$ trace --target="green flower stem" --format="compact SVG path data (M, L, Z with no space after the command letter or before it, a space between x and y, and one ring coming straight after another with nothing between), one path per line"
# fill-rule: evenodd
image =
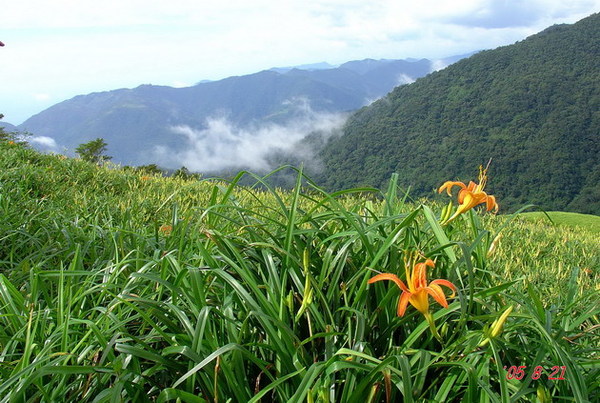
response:
M424 314L424 315L429 325L431 331L435 338L443 345L443 341L437 330L434 320L433 315L429 311Z

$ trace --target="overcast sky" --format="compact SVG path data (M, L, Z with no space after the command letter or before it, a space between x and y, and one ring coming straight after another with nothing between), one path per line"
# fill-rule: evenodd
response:
M425 58L433 59L511 44L556 23L572 23L600 10L600 0L270 0L226 0L216 1L194 0L0 0L0 40L6 45L0 48L0 112L5 115L4 121L16 124L54 104L79 94L123 88L132 88L142 84L189 86L205 79L212 80L255 72L277 66L287 66L325 61L334 64L366 58L380 59Z

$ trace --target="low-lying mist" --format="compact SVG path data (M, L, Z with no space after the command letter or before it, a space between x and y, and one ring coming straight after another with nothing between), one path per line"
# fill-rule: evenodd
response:
M348 114L317 112L313 111L305 100L293 100L294 112L287 121L276 123L267 121L243 126L237 125L225 116L208 117L204 128L196 128L185 125L171 127L173 135L178 136L183 144L176 149L161 145L154 148L153 158L159 165L169 168L176 168L184 166L191 171L205 173L214 173L245 169L260 173L266 172L286 163L302 163L316 170L320 164L316 156L318 146L340 131L347 118ZM290 158L294 161L283 161Z

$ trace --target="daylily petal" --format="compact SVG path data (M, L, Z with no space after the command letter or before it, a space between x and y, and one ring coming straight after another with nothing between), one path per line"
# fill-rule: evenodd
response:
M451 196L451 190L453 186L458 186L462 189L466 189L467 187L463 182L447 181L438 189L438 193L441 193L445 188L446 190L448 195Z
M479 193L471 193L465 197L464 206L464 211L467 211L482 203L484 203L487 198L487 196L484 191Z
M469 210L476 205L476 200L474 197L473 193L469 192L467 192L464 197L463 201L457 209L457 211L455 215L461 214Z
M464 200L465 195L471 192L465 188L458 193L457 200L459 204L462 204Z
M399 279L396 275L389 273L382 273L375 276L368 280L368 284L371 284L378 281L385 280L389 280L394 282L401 290L405 292L409 292L409 290L402 280Z
M425 289L439 304L446 308L448 305L446 298L440 286L432 283L427 287Z
M496 213L498 210L498 205L497 205L495 197L493 195L489 195L486 199L486 203L487 211L492 211L490 210L494 209Z
M442 193L445 189L450 196L451 194L451 192L450 191L452 186L451 182L447 181L448 182L444 182L438 189L438 193Z
M452 293L450 297L451 298L455 295L456 287L454 284L447 280L443 279L438 279L434 280L429 284L430 286L435 285L443 285L451 289L452 291Z
M400 317L404 316L409 300L412 294L409 292L403 292L400 297L399 300L397 310L397 315Z
M409 288L414 292L423 287L426 286L426 267L424 263L419 263L414 266L410 284L408 284Z
M435 263L430 259L428 259L424 262L418 263L414 265L412 277L411 275L413 288L413 292L419 289L427 286L426 269L427 266L434 267ZM409 284L410 289L411 284Z

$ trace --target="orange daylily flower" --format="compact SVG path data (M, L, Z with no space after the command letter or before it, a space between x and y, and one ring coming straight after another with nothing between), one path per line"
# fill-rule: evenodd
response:
M444 307L449 307L445 294L440 286L445 286L451 289L453 292L450 298L454 297L454 292L456 288L450 281L442 279L433 280L428 285L426 275L426 270L427 266L434 268L435 264L431 259L427 259L425 262L415 263L412 269L412 273L410 273L410 262L405 263L406 277L407 285L395 275L390 273L382 273L375 276L368 281L369 284L382 280L392 280L402 291L398 304L397 311L398 316L402 317L405 313L408 303L414 306L415 308L429 319L429 302L428 298L430 294L438 303Z
M480 204L485 203L487 211L494 209L494 212L497 212L499 207L494 196L492 195L488 195L484 190L487 180L487 169L480 168L479 185L472 181L469 182L469 185L465 185L463 182L447 181L438 189L438 194L445 190L446 190L448 195L452 195L451 191L454 186L457 186L461 188L458 194L458 198L459 206L454 214L444 222L447 223L451 221L460 215Z
M167 236L170 235L173 229L174 228L170 225L166 224L164 225L163 225L159 228L159 232Z

